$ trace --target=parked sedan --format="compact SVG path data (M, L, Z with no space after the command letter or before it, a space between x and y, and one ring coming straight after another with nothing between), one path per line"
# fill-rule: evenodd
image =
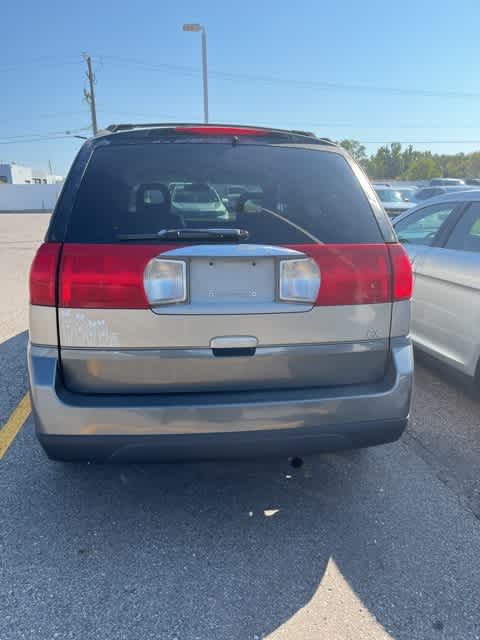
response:
M373 186L385 210L390 217L395 217L412 207L415 203L410 202L401 192L393 188L383 187L375 185Z
M415 197L418 190L418 187L398 187L394 188L400 193L405 200L411 202L415 202Z
M480 378L480 190L452 192L418 206L396 219L394 225L399 239L404 245L412 262L414 274L414 288L411 331L413 342L417 347L464 374L478 385Z

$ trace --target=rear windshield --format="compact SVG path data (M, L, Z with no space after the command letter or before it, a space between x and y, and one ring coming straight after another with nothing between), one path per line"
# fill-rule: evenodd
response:
M381 201L389 203L400 203L405 202L405 198L400 191L385 189L379 190L377 192Z
M243 229L249 232L248 242L267 244L334 243L366 243L383 241L378 226L365 196L349 165L341 155L320 150L253 144L191 143L155 142L151 143L122 145L118 144L97 148L90 161L78 191L66 234L66 241L105 243L124 241L126 235L153 234L166 229Z

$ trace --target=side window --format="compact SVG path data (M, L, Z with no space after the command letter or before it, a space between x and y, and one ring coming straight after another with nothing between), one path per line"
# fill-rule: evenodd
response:
M454 228L445 246L449 249L480 253L480 203L473 203L467 210Z
M404 243L430 246L433 242L443 224L451 213L456 207L458 203L442 203L428 206L410 215L396 224L395 229L400 242Z

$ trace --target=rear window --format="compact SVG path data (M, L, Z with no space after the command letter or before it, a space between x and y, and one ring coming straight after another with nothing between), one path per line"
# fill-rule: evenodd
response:
M385 189L379 189L377 192L381 201L389 203L401 203L405 202L405 198L403 196L401 192L395 190Z
M153 234L165 229L241 228L249 232L248 242L265 244L340 243L363 243L382 242L382 237L365 195L346 160L339 154L318 150L267 145L211 143L157 142L125 145L115 144L98 148L94 152L79 188L66 232L67 242L110 243L120 241L124 235Z
M417 195L417 199L421 200L425 200L436 196L441 194L445 192L445 190L441 188L432 188L428 189L428 188L420 191Z

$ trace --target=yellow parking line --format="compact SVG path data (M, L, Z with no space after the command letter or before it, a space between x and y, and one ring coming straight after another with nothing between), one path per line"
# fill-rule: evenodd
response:
M3 427L0 428L0 460L2 459L21 428L31 413L30 395L27 392L14 410L10 417Z

